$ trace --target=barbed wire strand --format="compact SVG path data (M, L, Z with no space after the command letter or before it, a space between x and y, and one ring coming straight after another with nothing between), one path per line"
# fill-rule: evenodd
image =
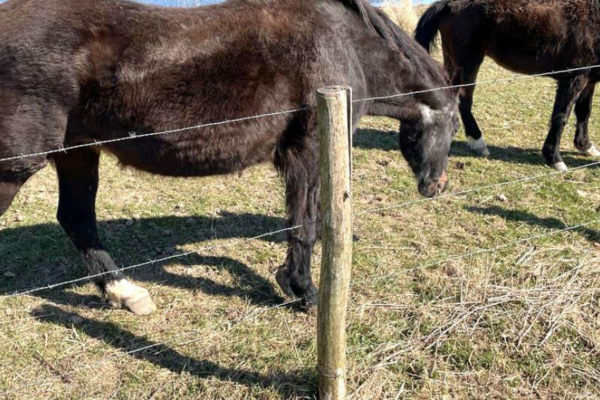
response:
M595 220L546 233L516 240L491 248L472 251L408 269L401 270L376 279L378 280L385 279L402 274L407 274L419 270L426 269L452 261L488 253L494 253L504 248L510 247L517 244L545 238L572 231L595 224L600 223L600 219ZM94 366L105 362L114 357L130 356L154 348L164 346L168 346L176 348L198 342L207 338L204 337L200 338L194 337L202 331L199 330L193 330L177 336L171 339L136 348L123 353L110 354L103 357L99 360L85 366L87 367ZM31 383L0 393L1 397L30 387L51 385L53 381L64 379L65 375L69 377L77 372L80 369L75 369L67 373L62 373L58 376L51 378L47 378ZM258 314L255 310L247 313L236 321L226 332L229 332L252 317ZM280 308L297 303L301 300L296 299L261 309L259 313L264 313L276 308ZM184 341L175 343L175 341L182 338L186 338Z
M148 133L139 134L134 132L130 132L129 136L118 138L98 141L65 147L49 151L18 155L0 159L0 162L14 161L20 159L50 155L58 153L63 153L72 150L91 147L144 138L164 135L211 127L266 118L281 115L291 114L308 110L313 107L302 107L302 108L259 114L252 116L238 118L209 123L199 124L187 127L161 131Z
M94 367L108 361L113 358L119 358L125 356L131 356L157 347L168 346L173 349L199 342L205 340L210 340L219 333L214 333L208 337L204 336L198 338L197 335L203 332L199 329L195 329L175 336L167 340L135 348L124 352L112 353L104 356L100 359L79 368L75 368L70 371L65 373L61 372L59 375L48 378L43 378L38 380L0 393L0 397L4 397L12 393L33 387L43 387L52 385L56 381L65 379L65 376L69 378L76 373L86 368ZM242 324L248 321L252 318L275 309L281 308L293 305L300 302L300 299L295 299L260 309L251 311L239 318L225 330L225 333L229 333Z
M0 159L0 162L5 162L34 157L38 157L43 156L66 152L72 150L91 147L143 138L170 134L211 127L247 121L276 116L290 114L309 110L314 108L314 106L307 106L299 108L281 111L266 113L209 123L203 123L187 127L148 133L139 134L135 132L131 132L128 136L64 147L57 149L48 151L17 155ZM550 76L572 72L579 72L593 69L600 68L600 64L560 70L528 75L520 75L516 74L510 77L491 79L467 84L451 85L396 94L381 96L363 98L352 100L352 103L356 103L389 99L427 93L444 90L456 89L473 86L479 86L511 82L519 80Z
M394 272L377 278L375 281L379 281L396 276L430 268L436 266L444 264L450 261L454 261L479 255L483 254L496 253L497 251L523 243L555 236L559 234L573 231L592 225L600 223L600 219L596 219L588 222L553 231L516 240L502 244L492 248L480 249L471 251L458 255L452 256L429 263L423 264L415 267ZM391 251L388 249L383 248L381 249L370 249L367 251L373 251L382 252Z
M415 204L461 196L468 194L477 192L492 188L496 188L524 182L532 181L560 174L568 173L600 165L600 161L569 169L565 172L555 171L530 177L526 177L511 181L498 183L479 187L459 192L443 194L437 197L418 199L390 206L370 209L355 214L355 218L368 214L373 213L406 207ZM204 251L237 246L238 243L208 246L177 254L136 264L111 271L107 271L100 273L59 283L46 285L18 292L8 295L0 296L0 301L4 298L9 298L32 294L40 291L52 289L86 281L96 278L108 275L115 272L121 272L184 257ZM319 222L317 221L269 232L246 239L244 241L251 241L301 228Z
M563 175L596 166L600 166L600 161L597 161L580 166L571 168L566 171L553 171L549 173L531 176L509 181L492 184L478 187L458 192L445 193L436 197L417 199L394 205L368 209L354 215L357 217L367 214L373 213L406 207L410 205L416 204L453 197L457 197L489 189L513 185L514 184L528 182L558 175Z
M467 87L478 86L501 83L512 82L517 80L530 79L538 77L545 77L572 72L579 72L593 69L600 68L600 64L596 64L588 66L572 68L529 75L515 74L510 77L498 78L465 84L460 84L421 90L384 96L376 96L353 100L353 103L391 99L406 96L429 93L442 90L458 89Z
M185 257L205 251L210 250L240 246L240 243L232 243L228 244L216 245L202 247L181 253L132 265L114 270L95 274L80 278L34 288L22 291L20 291L7 295L0 296L0 300L10 298L27 295L41 291L53 289L73 284L87 281L114 273L126 271L171 260ZM269 232L249 238L243 240L243 243L256 240L301 228L306 225L298 225Z

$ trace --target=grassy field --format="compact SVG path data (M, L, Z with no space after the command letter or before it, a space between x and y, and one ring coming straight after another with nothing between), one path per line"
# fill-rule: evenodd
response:
M165 179L122 168L110 157L103 157L98 212L102 236L118 264L125 266L214 244L230 247L201 251L197 255L130 271L131 279L149 289L159 308L155 314L142 318L106 307L91 284L45 291L32 296L0 299L0 394L11 399L251 399L314 398L316 394L316 360L315 315L272 306L284 301L272 275L285 256L284 235L249 242L243 239L284 226L283 187L275 171L267 165L251 169L241 175L195 180ZM348 328L349 362L348 381L352 399L554 398L591 399L600 397L600 346L599 289L600 223L557 234L558 230L598 219L600 170L592 168L527 182L365 214L355 219L354 274ZM540 79L479 87L474 108L491 149L490 159L475 159L467 150L462 130L453 146L449 169L451 192L547 173L539 150L545 136L555 88L552 80ZM0 295L86 275L81 259L54 219L57 197L55 172L49 167L27 184L8 213L0 221ZM413 177L397 149L397 121L366 117L355 138L354 161L355 212L390 206L419 198ZM576 155L572 145L572 122L563 139L563 157L571 168L593 161ZM483 80L506 76L510 73L487 62L479 79ZM591 135L600 139L600 118L592 116ZM321 250L317 247L314 272L317 280ZM498 251L453 257L499 246Z

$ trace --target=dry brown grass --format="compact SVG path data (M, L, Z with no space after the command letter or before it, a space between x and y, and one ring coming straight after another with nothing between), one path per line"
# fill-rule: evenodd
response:
M418 21L417 14L411 0L383 0L381 8L393 21L411 35L415 28Z

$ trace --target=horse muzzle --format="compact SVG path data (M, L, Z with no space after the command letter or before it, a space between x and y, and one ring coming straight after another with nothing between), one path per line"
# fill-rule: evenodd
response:
M443 193L446 189L448 185L449 180L445 171L440 178L433 180L423 180L419 182L419 193L425 197L432 198L437 196Z

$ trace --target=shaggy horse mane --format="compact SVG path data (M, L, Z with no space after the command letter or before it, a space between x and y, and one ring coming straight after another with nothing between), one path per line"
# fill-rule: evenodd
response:
M435 61L428 57L423 56L427 54L422 47L418 45L415 41L386 15L384 11L376 8L366 0L336 0L341 2L349 8L358 12L366 26L371 30L379 34L391 46L401 51L404 57L408 59L420 70L425 71L429 74L445 82L449 82L449 78L444 70L439 68Z

